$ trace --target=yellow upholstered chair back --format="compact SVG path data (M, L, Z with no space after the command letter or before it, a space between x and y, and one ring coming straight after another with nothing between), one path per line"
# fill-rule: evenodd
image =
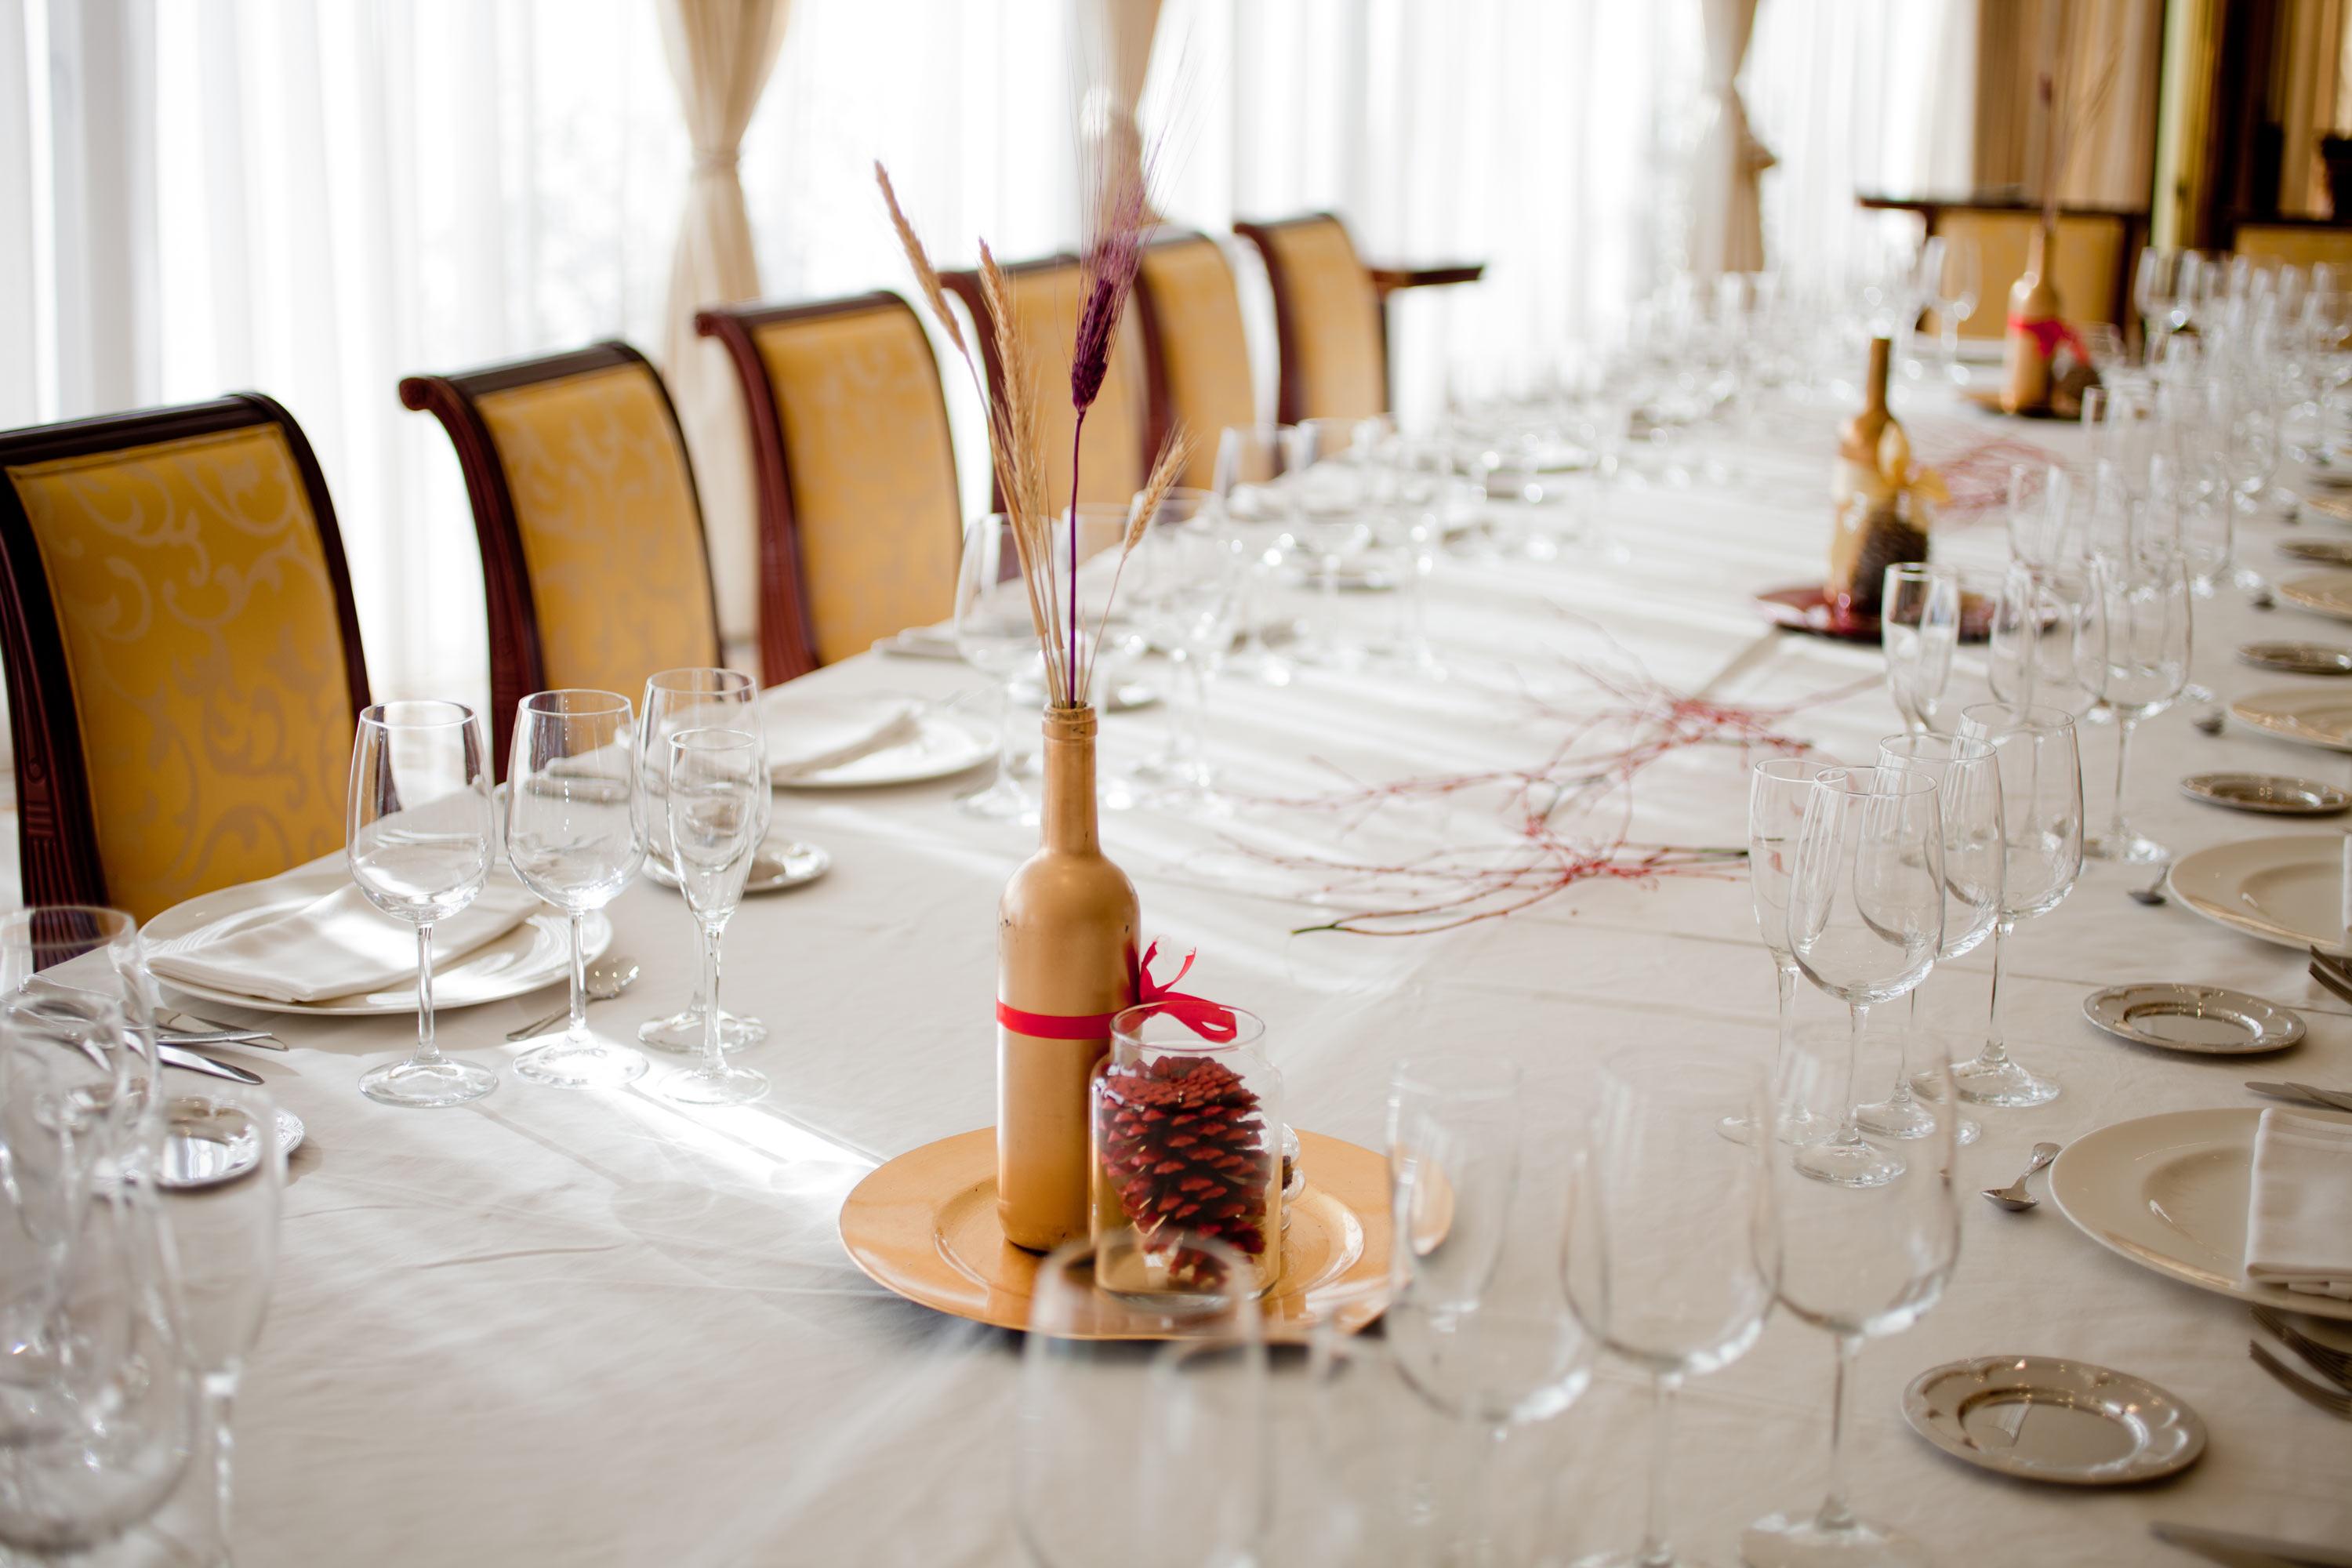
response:
M763 674L774 683L866 649L878 638L950 616L960 547L961 513L952 442L935 358L923 328L906 300L887 292L796 307L748 307L704 312L697 326L728 345L742 380L759 472L762 577L761 605Z
M2352 267L2352 227L2328 227L2297 225L2264 225L2249 223L2238 226L2233 247L2238 253L2256 259L2307 268L2317 264L2341 268Z
M1264 258L1275 299L1281 357L1279 416L1285 423L1313 417L1361 417L1388 411L1384 329L1380 298L1371 274L1360 258L1343 224L1335 216L1319 216L1270 224L1236 224L1235 228L1257 245Z
M412 408L431 408L448 428L464 467L483 552L492 658L494 748L503 771L516 702L533 690L564 688L603 689L635 699L647 677L664 668L719 664L721 646L698 504L688 459L666 390L652 367L626 345L608 343L571 353L451 377L415 377L402 382L402 398Z
M143 920L197 894L274 875L338 848L342 840L352 731L368 692L345 563L318 467L292 418L270 400L249 395L214 404L36 429L0 438L0 544L6 553L6 653L16 748L26 900L113 904Z
M2128 302L2124 294L2123 274L2126 226L2120 217L2062 216L2058 224L2054 282L2063 317L2070 321L2121 324ZM2036 216L2027 213L1946 210L1937 216L1937 232L1948 237L1973 239L1979 250L1981 291L1977 310L1962 324L1962 335L1973 339L2004 337L2010 289L2025 269Z
M1150 246L1143 255L1139 296L1141 322L1157 393L1165 400L1167 417L1182 426L1193 439L1192 454L1180 484L1206 489L1213 483L1218 437L1223 428L1257 424L1255 386L1237 289L1231 267L1219 244L1204 236L1188 235Z

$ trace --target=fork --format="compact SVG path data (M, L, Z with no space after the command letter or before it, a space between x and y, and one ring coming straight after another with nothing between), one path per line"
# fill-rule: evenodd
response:
M2352 1353L2321 1342L2305 1334L2277 1311L2266 1306L2255 1305L2252 1310L2256 1321L2333 1382L2352 1392Z
M2277 1381L2306 1402L2338 1419L2352 1422L2352 1394L2326 1388L2293 1371L2268 1352L2259 1342L2249 1341L2249 1350L2251 1357Z

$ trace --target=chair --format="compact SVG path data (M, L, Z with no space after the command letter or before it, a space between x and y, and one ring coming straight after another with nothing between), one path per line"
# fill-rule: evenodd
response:
M342 845L352 730L370 696L349 573L328 492L311 449L290 415L268 396L243 393L211 403L90 419L0 435L0 627L14 738L24 896L27 901L112 904L143 921L191 897L283 872Z
M2055 285L2065 319L2074 322L2124 324L2128 303L2129 268L2134 260L2131 223L2123 216L2061 215L2056 236ZM1961 336L1969 339L1999 339L2005 336L2010 289L2025 269L2038 214L2023 211L1990 211L1949 207L1931 216L1928 232L1976 244L1979 258L1980 298L1976 309L1961 324Z
M1069 503L1072 440L1076 419L1068 391L1068 374L1081 297L1081 264L1076 257L1066 255L1005 268L1007 285L1035 367L1049 495L1056 508ZM1086 422L1079 502L1126 506L1144 482L1152 458L1150 397L1133 313L1118 332L1107 377ZM941 281L963 301L978 331L992 393L1003 384L992 325L976 270L944 273ZM992 487L997 505L1003 505L1002 476Z
M1204 489L1213 483L1219 432L1225 428L1257 424L1255 384L1239 299L1233 271L1221 245L1202 234L1184 233L1150 244L1143 253L1138 297L1152 408L1152 445L1155 448L1171 426L1181 423L1193 437L1193 448L1180 484Z
M1415 268L1367 266L1360 258L1341 219L1328 213L1266 223L1235 222L1235 230L1252 241L1263 257L1276 309L1279 359L1277 418L1286 424L1311 417L1360 417L1389 412L1385 305L1391 296L1403 289L1475 281L1483 275L1483 264L1466 263Z
M2246 222L2236 225L2231 247L2239 254L2263 261L2308 268L2317 264L2341 268L2352 266L2352 227L2329 225Z
M625 343L606 342L578 351L459 374L405 377L398 389L405 407L435 413L450 436L465 476L483 560L491 662L491 728L498 775L504 778L515 711L521 698L540 689L589 687L635 698L648 675L667 668L718 665L721 644L698 502L687 452L667 390L649 363Z
M902 298L887 291L791 307L750 306L701 311L696 330L724 343L740 378L750 419L759 488L761 663L765 680L776 684L865 649L878 638L951 615L962 521L953 447L936 361L919 317Z

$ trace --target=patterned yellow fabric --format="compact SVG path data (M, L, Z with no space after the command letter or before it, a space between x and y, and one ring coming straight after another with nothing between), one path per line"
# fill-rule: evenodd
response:
M1057 507L1068 504L1072 437L1076 416L1069 397L1068 375L1080 299L1080 268L1075 263L1015 273L1009 278L1013 301L1039 376L1038 395L1051 497ZM1127 505L1144 481L1149 411L1139 333L1131 311L1119 331L1104 385L1087 417L1079 501Z
M1238 295L1230 266L1217 242L1202 237L1153 247L1145 252L1143 276L1160 326L1160 347L1175 416L1194 442L1190 462L1179 483L1200 489L1213 484L1218 437L1223 428L1256 423L1255 388Z
M2053 284L2058 291L2062 313L2068 321L2121 323L2124 302L2117 294L2118 269L2125 236L2121 218L2061 217L2058 226ZM1962 336L1972 339L1997 339L2005 335L2009 290L2026 267L2032 230L2039 220L2031 214L1948 211L1939 216L1937 232L1950 237L1973 239L1979 248L1981 289L1978 309L1962 324Z
M2305 268L2322 264L2338 268L2352 266L2352 229L2246 224L2238 227L2234 243L2238 253L2259 260Z
M341 845L353 721L341 634L326 551L290 447L279 427L268 425L7 469L37 542L65 649L109 901L143 920L199 893L280 873Z
M1380 301L1369 273L1360 260L1344 228L1337 219L1318 219L1270 229L1285 278L1287 302L1293 317L1291 345L1298 356L1304 417L1356 417L1387 412Z
M753 333L777 398L783 433L803 584L820 664L834 662L909 626L938 622L951 615L958 560L960 508L950 436L940 397L937 366L922 329L908 310L895 303L875 309L772 323Z
M665 668L717 664L719 657L703 540L685 454L650 369L634 363L483 395L475 404L490 433L515 510L534 605L547 687L606 689L635 698L647 676Z

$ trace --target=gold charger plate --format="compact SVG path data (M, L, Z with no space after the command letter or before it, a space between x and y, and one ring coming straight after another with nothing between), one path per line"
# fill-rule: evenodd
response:
M983 1128L922 1145L883 1164L860 1182L845 1202L838 1223L845 1247L860 1269L886 1289L941 1312L1005 1328L1025 1330L1039 1257L1005 1242L998 1222L994 1129ZM1283 1274L1260 1304L1265 1338L1272 1342L1301 1342L1326 1319L1350 1334L1376 1320L1384 1307L1389 1246L1386 1162L1381 1153L1303 1130L1299 1134L1307 1185L1290 1206L1283 1237ZM1086 1339L1166 1338L1161 1317L1104 1295L1102 1315Z

